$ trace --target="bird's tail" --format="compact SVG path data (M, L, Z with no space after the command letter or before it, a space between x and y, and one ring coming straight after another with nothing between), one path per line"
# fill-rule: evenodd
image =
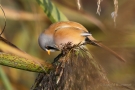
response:
M117 58L122 61L125 62L125 59L119 55L117 53L106 46L99 42L91 36L88 36L89 42L89 44L93 44L92 45L100 47L106 50L112 54Z

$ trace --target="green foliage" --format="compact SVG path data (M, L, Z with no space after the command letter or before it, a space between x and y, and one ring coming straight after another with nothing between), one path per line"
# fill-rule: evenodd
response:
M0 64L3 65L15 68L29 71L36 72L48 72L51 68L52 70L52 66L50 64L43 62L45 63L39 63L39 61L29 60L31 59L20 57L16 55L4 53L0 53Z
M7 77L7 76L1 66L0 67L0 77L2 80L5 86L6 90L13 90L13 89L10 83L8 78Z
M55 22L64 21L68 21L68 20L64 14L60 11L59 10L50 0L37 0L37 1L39 4L43 9L48 18L54 23Z

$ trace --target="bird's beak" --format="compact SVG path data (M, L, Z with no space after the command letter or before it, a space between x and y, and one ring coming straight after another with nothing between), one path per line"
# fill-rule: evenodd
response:
M50 55L50 50L47 50L48 55Z

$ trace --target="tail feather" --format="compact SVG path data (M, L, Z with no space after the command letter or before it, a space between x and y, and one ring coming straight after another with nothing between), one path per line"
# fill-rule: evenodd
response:
M90 44L91 44L95 46L98 46L104 49L114 55L115 57L124 62L126 62L126 60L124 58L119 55L114 51L109 48L96 40L91 36L88 37L90 41L89 45Z

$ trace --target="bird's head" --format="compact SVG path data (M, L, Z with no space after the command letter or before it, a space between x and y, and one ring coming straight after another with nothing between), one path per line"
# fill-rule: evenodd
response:
M52 35L48 35L43 33L41 33L38 39L39 46L44 50L48 52L49 55L50 53L51 52L58 51L58 49L55 45L53 40L53 36Z

